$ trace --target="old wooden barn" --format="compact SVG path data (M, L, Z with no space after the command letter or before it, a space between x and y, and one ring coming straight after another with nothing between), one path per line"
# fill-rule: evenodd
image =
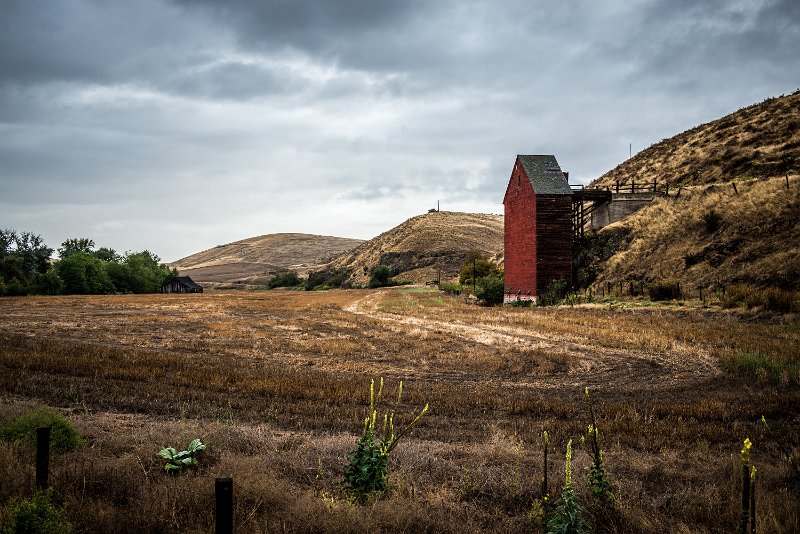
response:
M162 286L161 293L203 293L203 287L196 283L188 276L178 276Z
M566 176L553 155L518 155L504 197L505 301L524 300L536 300L554 280L563 279L569 284L572 279L572 193Z

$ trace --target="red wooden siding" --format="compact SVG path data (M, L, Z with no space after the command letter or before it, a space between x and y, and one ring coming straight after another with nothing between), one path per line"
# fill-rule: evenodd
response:
M537 295L543 293L553 280L561 278L570 284L572 279L572 203L570 195L536 195L536 249Z
M535 239L537 222L535 217L536 209L535 196L530 183L521 166L517 163L513 170L504 201L505 208L504 227L504 266L505 294L510 294L514 299L518 295L523 298L527 296L534 297L536 293L536 243Z
M518 157L509 181L504 199L504 244L505 254L504 267L506 300L535 299L546 290L553 280L562 279L570 283L572 279L572 200L570 194L537 194Z

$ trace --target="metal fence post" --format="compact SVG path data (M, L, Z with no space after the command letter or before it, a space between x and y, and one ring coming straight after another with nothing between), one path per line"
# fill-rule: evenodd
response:
M41 427L36 430L37 441L36 439L36 471L35 478L36 488L39 490L47 489L48 485L49 457L51 427Z
M215 522L215 534L232 534L233 530L233 478L216 478L215 483L216 511Z

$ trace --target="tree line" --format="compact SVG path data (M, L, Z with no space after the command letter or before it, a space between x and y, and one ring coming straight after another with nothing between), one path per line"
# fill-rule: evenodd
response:
M177 277L178 273L160 262L160 257L148 251L119 253L112 249L105 247L96 248L93 240L85 238L66 239L58 250L59 260L52 260L53 249L47 246L41 236L31 233L6 229L0 231L0 296L79 294L152 293L159 292L163 284Z

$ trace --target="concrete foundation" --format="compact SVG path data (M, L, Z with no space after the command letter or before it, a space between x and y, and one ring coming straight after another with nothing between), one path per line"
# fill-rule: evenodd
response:
M608 225L621 220L625 218L648 205L653 199L655 195L652 193L614 193L610 202L597 207L591 214L589 224L591 230L598 230Z

